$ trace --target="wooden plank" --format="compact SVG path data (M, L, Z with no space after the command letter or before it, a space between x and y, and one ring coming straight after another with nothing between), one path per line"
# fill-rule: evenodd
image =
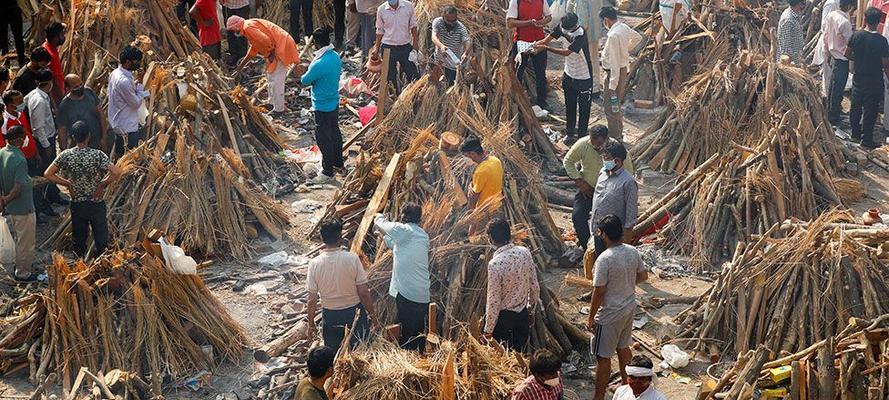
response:
M241 152L232 127L231 120L228 113L226 103L224 103L222 98L217 92L216 96L218 100L218 103L224 119L227 131L231 144L232 148L237 156L241 159Z
M362 252L362 247L364 240L373 220L374 215L381 210L386 200L392 180L401 157L401 153L395 153L389 163L382 177L373 194L362 218L351 245L351 251L361 256Z
M382 121L388 101L388 79L389 71L390 49L384 49L382 61L383 61L381 73L380 77L379 90L377 98L377 109L376 116L379 116L374 124L375 125Z

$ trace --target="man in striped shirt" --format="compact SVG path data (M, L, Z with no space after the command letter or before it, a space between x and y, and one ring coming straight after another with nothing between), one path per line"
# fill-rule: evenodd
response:
M511 400L558 400L562 399L564 390L562 378L560 373L561 361L558 356L546 349L539 349L532 356L530 360L529 367L531 374L514 389Z
M447 6L444 10L443 15L435 19L432 24L432 40L436 47L435 60L444 68L444 75L449 86L454 84L458 66L462 65L467 58L470 47L470 37L467 28L458 19L458 11L456 7L452 6Z

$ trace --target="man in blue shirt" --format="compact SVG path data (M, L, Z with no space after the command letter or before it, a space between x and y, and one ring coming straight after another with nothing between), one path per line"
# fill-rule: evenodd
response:
M430 300L429 253L429 236L419 225L423 212L420 206L409 203L402 207L401 214L403 222L390 222L380 213L374 219L375 227L383 234L386 245L392 248L394 260L389 292L390 296L395 297L397 313L396 320L401 326L400 346L408 350L425 351L424 329Z
M317 144L322 154L322 172L312 183L323 183L332 180L336 172L344 167L343 152L343 139L338 124L339 92L339 83L342 67L341 59L330 43L330 32L328 28L318 28L313 33L313 42L316 50L314 58L301 78L301 83L305 86L312 86L312 92L311 97L314 110L316 127L315 136Z

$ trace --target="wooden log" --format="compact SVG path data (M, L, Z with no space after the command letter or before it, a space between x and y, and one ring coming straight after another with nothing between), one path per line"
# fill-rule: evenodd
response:
M38 400L43 398L43 395L47 388L54 383L58 375L54 372L50 373L44 381L40 383L28 399L31 400ZM112 395L111 399L115 399Z
M293 326L284 334L274 340L259 348L253 351L253 355L255 360L262 363L266 363L272 358L280 355L292 345L301 339L306 339L305 335L307 327L307 322L303 319Z
M834 337L827 338L824 346L819 350L818 357L819 362L818 369L818 380L820 384L819 399L824 400L836 400L836 369L834 365Z
M373 194L362 218L351 245L351 251L361 256L363 252L362 248L364 240L371 225L374 217L382 208L387 200L390 187L401 157L401 153L395 153L389 163L384 173Z
M739 399L746 385L750 385L751 383L755 383L759 376L763 366L771 353L765 346L761 345L755 350L753 355L740 372L735 382L732 386L725 398L730 399Z
M380 76L379 91L377 97L377 109L375 123L377 125L382 121L385 114L389 99L388 89L389 85L388 81L390 58L390 49L383 49L382 60L382 67Z

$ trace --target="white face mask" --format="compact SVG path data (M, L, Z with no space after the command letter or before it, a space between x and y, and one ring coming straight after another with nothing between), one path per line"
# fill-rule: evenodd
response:
M560 382L558 377L550 379L549 379L543 382L546 385L550 387L556 387L559 385L559 381Z

